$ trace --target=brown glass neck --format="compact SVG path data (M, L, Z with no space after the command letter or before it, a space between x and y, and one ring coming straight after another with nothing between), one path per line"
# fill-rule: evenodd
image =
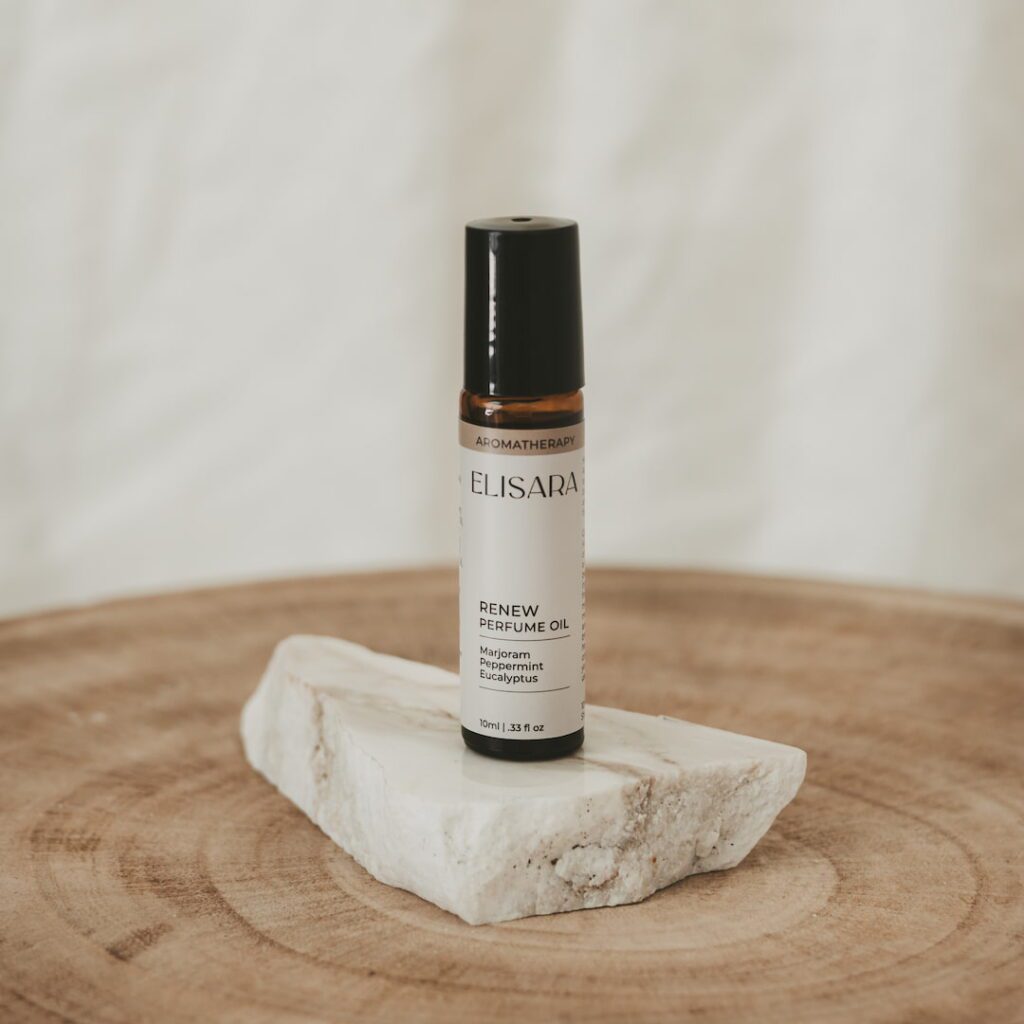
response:
M583 421L583 392L579 390L563 394L533 398L523 397L501 397L475 394L463 389L460 395L460 418L464 421L478 426L523 429L538 429L572 425Z

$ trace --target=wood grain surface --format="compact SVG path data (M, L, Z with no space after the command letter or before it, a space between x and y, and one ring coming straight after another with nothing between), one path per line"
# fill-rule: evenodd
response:
M119 602L0 623L0 1019L7 1021L740 1021L1008 1021L1024 1019L1022 856L1024 845L1024 606L1015 603L684 572L591 571L588 592L588 685L591 701L677 716L798 745L810 754L805 788L743 865L733 871L690 878L640 904L474 928L407 893L379 885L246 765L238 737L238 714L278 638L297 631L336 634L394 654L457 667L455 573L439 570L290 581Z

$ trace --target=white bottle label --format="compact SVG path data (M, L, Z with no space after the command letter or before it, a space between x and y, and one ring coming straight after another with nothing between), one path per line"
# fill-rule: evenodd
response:
M554 738L575 732L584 726L584 468L583 425L541 430L493 429L460 422L461 480L460 636L461 722L468 730L487 736L522 740Z

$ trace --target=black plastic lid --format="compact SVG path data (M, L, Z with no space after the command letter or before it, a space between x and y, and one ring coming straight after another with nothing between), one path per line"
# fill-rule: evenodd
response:
M478 394L512 397L535 397L575 391L584 385L578 226L573 220L526 216L474 220L466 228L465 299L465 390Z

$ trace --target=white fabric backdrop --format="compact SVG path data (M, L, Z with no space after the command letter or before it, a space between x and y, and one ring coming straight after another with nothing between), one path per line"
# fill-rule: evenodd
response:
M0 609L7 612L118 593L275 574L454 561L457 546L454 417L460 369L462 223L473 216L525 212L575 216L582 226L588 367L588 521L590 561L709 566L1024 594L1024 59L1024 4L962 0L754 2L277 2L51 3L4 0L0 12Z

